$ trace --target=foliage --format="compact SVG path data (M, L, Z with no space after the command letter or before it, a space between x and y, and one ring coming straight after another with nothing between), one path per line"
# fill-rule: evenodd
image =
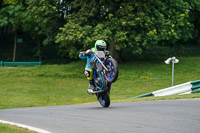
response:
M23 6L21 5L12 5L8 6L0 10L0 27L7 26L5 25L11 24L12 26L13 31L17 29L20 25L21 26L22 15L23 11Z
M104 40L107 40L111 34L109 30L104 30L104 25L100 24L96 25L95 29L91 27L93 26L87 25L83 27L79 24L77 24L71 21L70 21L63 27L65 28L59 28L63 31L57 35L57 41L56 39L57 44L59 42L61 43L60 48L60 54L63 56L67 56L71 58L78 58L77 54L82 50L85 50L90 48L94 46L95 40L97 40L100 38L104 38ZM86 45L83 45L84 44Z
M192 26L188 18L189 9L189 5L185 2L181 0L176 0L162 1L158 0L136 1L123 1L113 0L111 1L101 1L97 2L93 1L87 1L89 2L81 1L77 2L77 1L72 2L72 9L71 13L67 17L68 21L64 27L59 30L61 30L57 37L57 43L61 43L60 47L60 51L65 54L68 53L70 57L77 58L78 51L84 50L93 46L95 40L99 39L103 39L109 43L111 48L112 44L116 50L121 50L125 48L130 48L132 52L137 54L141 54L143 50L147 48L157 44L163 41L167 41L174 44L179 40L183 40L185 41L192 38ZM74 50L65 50L70 48Z
M59 25L59 15L56 9L56 1L52 0L47 1L45 0L32 0L27 2L28 6L26 11L27 13L27 15L24 20L24 25L25 29L32 33L34 39L39 38L40 40L44 38L43 43L44 44L46 45L50 43L54 42L54 37L57 32Z
M13 31L17 31L22 35L31 36L28 42L24 42L24 45L35 44L28 47L34 51L35 51L35 55L46 57L52 54L51 52L43 52L54 48L54 54L59 53L59 55L65 58L71 58L73 59L78 58L79 51L86 50L94 46L95 40L102 39L108 43L109 49L113 55L121 55L123 50L128 49L130 53L141 56L148 50L157 45L171 45L175 46L178 44L184 45L190 41L200 43L199 31L200 31L199 15L200 11L200 0L169 0L165 1L157 0L135 0L131 1L125 0L102 0L96 1L90 0L86 1L82 0L70 0L66 1L62 0L5 0L0 2L0 44L10 45L11 41L1 42L7 40L13 35ZM9 46L9 49L13 48L13 46Z
M195 43L200 44L200 14L199 16L200 12L200 1L198 0L184 0L188 2L190 9L189 15L190 17L190 21L194 26L195 28L194 29L195 31L193 35L194 38L198 38L194 40L197 42Z
M38 0L33 0L29 1L21 0L4 0L4 4L0 10L0 27L3 27L2 34L3 38L5 36L4 33L8 33L8 31L6 32L4 31L9 30L6 26L12 27L13 31L21 32L21 34L28 34L28 35L32 37L29 39L33 39L29 47L33 50L31 51L36 51L35 55L40 57L43 54L40 52L45 50L41 50L42 46L40 45L42 44L46 46L46 49L51 49L47 47L52 47L55 41L55 37L57 33L60 26L61 21L60 20L60 15L57 9L58 7L58 1L50 0L52 1ZM29 41L28 42L24 42L28 44L31 42ZM35 44L35 47L31 47L34 46L31 44ZM47 53L51 55L51 52ZM43 57L46 56L48 55L43 55ZM27 35L23 36L27 37Z

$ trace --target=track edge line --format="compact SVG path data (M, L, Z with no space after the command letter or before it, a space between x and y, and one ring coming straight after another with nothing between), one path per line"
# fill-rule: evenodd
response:
M32 131L34 131L40 133L53 133L42 129L33 127L26 125L18 123L8 121L2 120L0 120L0 123L11 125L12 125L22 128L28 129Z

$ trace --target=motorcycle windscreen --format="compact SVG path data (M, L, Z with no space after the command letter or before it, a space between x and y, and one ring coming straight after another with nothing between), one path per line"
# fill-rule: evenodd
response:
M95 54L100 58L105 58L105 53L102 51L95 51Z

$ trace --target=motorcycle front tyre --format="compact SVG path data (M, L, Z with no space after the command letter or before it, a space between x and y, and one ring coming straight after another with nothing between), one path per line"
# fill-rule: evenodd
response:
M106 71L105 77L106 79L109 83L113 83L117 80L119 71L118 65L117 61L113 58L108 58L105 63L105 65L108 69L109 68L107 73Z

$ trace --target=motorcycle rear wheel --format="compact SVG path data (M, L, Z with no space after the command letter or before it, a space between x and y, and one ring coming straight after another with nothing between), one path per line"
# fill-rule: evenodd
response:
M104 107L109 107L110 103L110 99L109 95L108 90L106 90L104 89L106 89L107 85L107 84L104 73L102 71L100 72L96 72L96 70L93 70L94 74L94 79L96 88L98 88L100 90L104 90L106 91L103 91L105 92L97 93L96 95L97 99L103 108Z
M96 95L99 102L102 106L103 107L109 107L110 105L110 98L108 92L109 91L105 91Z

